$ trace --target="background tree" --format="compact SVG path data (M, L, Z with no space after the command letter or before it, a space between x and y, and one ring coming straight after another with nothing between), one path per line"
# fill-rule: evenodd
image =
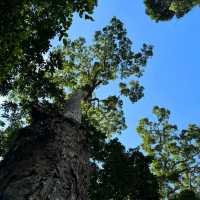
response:
M199 158L200 140L199 136L200 128L197 126L192 124L188 126L188 129L183 130L179 132L177 126L170 123L169 118L170 113L167 109L156 107L154 107L153 112L156 117L156 122L151 121L146 118L140 120L137 130L143 141L142 147L148 154L148 155L153 157L153 161L151 167L153 173L159 178L161 193L164 197L169 197L176 192L189 189L198 192L200 183L199 175L200 171Z
M144 2L146 6L146 12L153 20L158 21L163 21L172 19L175 15L177 18L181 18L193 8L200 5L200 1L198 0L145 0Z

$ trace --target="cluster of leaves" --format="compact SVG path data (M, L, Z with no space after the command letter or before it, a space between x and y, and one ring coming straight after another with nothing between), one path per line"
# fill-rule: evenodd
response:
M146 6L146 12L153 20L158 21L163 21L172 19L175 15L177 18L181 18L193 8L200 5L200 1L198 0L145 0L144 2Z
M93 128L93 132L90 136L90 141L91 163L90 170L91 174L90 187L89 196L90 194L90 199L101 200L103 199L106 200L114 199L119 200L143 200L150 199L159 200L159 194L158 183L156 178L150 171L149 166L151 162L150 157L146 157L140 152L138 148L132 149L126 151L124 146L117 139L113 139L108 142L105 142L106 138L105 135Z
M12 1L2 0L0 3L0 14L2 16L0 23L0 72L1 70L0 79L0 93L5 96L10 90L20 83L22 88L24 84L32 88L31 82L43 78L42 73L38 72L40 68L44 68L43 61L44 63L43 54L49 50L50 44L50 40L57 36L61 39L66 33L66 31L72 22L73 13L76 12L81 16L89 19L97 2L96 0L23 0L16 0ZM19 81L15 84L16 80L16 76Z
M160 184L161 193L164 197L168 197L176 192L182 190L191 189L198 193L200 184L200 166L199 162L200 148L200 128L193 124L189 125L188 128L179 132L177 126L170 123L169 121L170 111L164 108L154 107L153 112L157 119L155 122L153 122L146 118L140 120L137 130L143 141L142 147L148 154L153 157L153 162L151 168L154 174L158 177Z

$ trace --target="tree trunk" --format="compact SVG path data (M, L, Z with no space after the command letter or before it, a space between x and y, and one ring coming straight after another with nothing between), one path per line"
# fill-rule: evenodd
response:
M0 164L0 200L87 200L88 172L88 155L87 140L85 131L81 128L79 124L63 115L59 114L50 114L40 120L36 120L33 124L18 131L17 136L10 150L3 160Z

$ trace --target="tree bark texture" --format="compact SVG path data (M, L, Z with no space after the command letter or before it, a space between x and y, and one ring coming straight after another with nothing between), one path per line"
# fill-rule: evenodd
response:
M33 124L18 131L17 136L12 145L10 150L3 160L0 164L0 200L87 200L88 173L88 159L89 161L88 153L86 133L79 125L79 124L69 119L63 115L56 114L52 115L50 114L32 123Z

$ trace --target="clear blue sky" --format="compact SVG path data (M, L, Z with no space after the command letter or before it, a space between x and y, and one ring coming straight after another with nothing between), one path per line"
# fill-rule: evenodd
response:
M125 110L128 128L120 137L120 141L128 147L133 147L140 144L140 140L135 130L138 120L144 117L152 117L151 111L154 105L165 107L172 111L171 121L178 124L179 128L186 128L189 123L193 123L200 124L200 91L199 93L200 80L200 8L193 9L190 13L183 18L178 20L175 19L169 22L154 23L145 13L144 5L142 0L99 0L99 4L94 13L94 22L81 20L77 17L74 18L73 24L69 32L70 38L75 38L82 36L90 40L95 30L100 29L108 23L113 15L122 20L134 45L134 49L139 49L144 42L154 45L154 55L149 62L145 73L141 81L145 89L145 97L137 103L133 105L126 101ZM112 92L114 86L109 88Z

